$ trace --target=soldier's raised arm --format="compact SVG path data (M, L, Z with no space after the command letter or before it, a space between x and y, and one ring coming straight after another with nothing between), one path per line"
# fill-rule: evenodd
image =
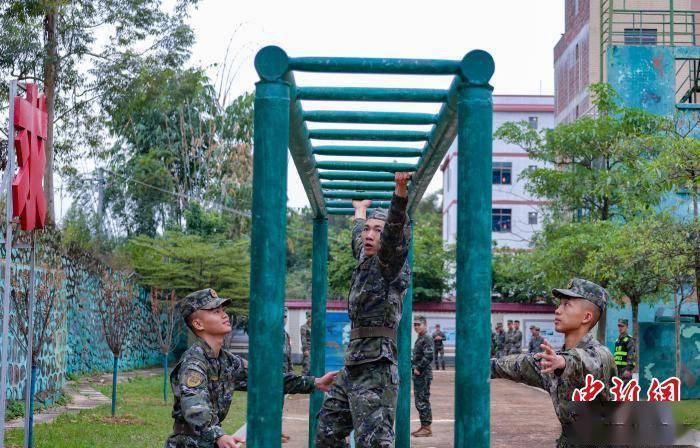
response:
M354 218L354 223L351 235L351 245L354 258L359 260L362 250L363 244L362 237L362 233L366 220L367 209L371 206L371 200L353 200L352 203L355 211Z
M406 224L408 218L406 212L408 197L408 191L407 184L411 177L412 173L406 173L399 172L395 173L396 186L389 210L387 220L383 231L381 235L381 243L378 254L381 269L383 277L391 282L400 272L406 260L408 253L410 234L410 229Z
M520 354L505 356L499 359L491 358L491 378L503 378L541 388L545 388L544 381L538 365L534 357L528 354Z

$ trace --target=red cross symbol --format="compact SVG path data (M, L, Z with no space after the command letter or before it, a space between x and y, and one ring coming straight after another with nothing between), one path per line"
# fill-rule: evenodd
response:
M15 149L17 156L19 170L12 183L13 217L20 217L21 229L26 231L45 227L46 199L43 190L43 179L46 160L45 149L45 141L47 137L47 125L46 98L44 94L39 95L37 84L26 84L26 99L18 96L14 98Z

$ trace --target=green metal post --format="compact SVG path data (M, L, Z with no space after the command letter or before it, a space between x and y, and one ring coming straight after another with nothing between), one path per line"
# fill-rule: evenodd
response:
M318 377L325 373L325 344L326 322L326 306L328 277L327 273L328 259L328 220L324 217L316 217L313 222L312 275L312 312L311 345L311 374ZM317 415L323 403L324 394L318 391L311 395L309 413L309 448L313 448L315 435Z
M459 89L458 110L458 171L457 248L456 370L455 383L455 448L489 448L490 399L489 380L490 334L491 251L492 145L492 87L487 84L493 72L493 61L488 53L482 52L477 55L471 52L463 59L462 72L465 81Z
M395 426L396 438L396 448L410 448L410 434L411 384L412 380L411 353L411 343L412 319L413 310L412 306L413 298L413 281L412 276L403 302L402 315L398 331L399 378L400 378ZM411 220L411 241L409 247L408 262L412 271L413 269L413 223Z
M290 104L290 85L282 81L282 76L287 72L286 55L281 49L274 47L265 47L256 55L255 66L262 80L256 84L254 111L254 138L253 185L249 320L250 343L247 412L247 447L252 448L268 448L280 446L283 391L281 370L283 361L283 316L286 258L287 149L289 140Z

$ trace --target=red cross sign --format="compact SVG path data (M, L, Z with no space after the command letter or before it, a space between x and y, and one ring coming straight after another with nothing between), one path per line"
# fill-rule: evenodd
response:
M14 140L19 170L12 183L13 216L20 218L21 230L28 231L37 228L45 228L46 200L43 190L43 179L46 160L45 149L45 141L47 137L47 119L46 98L44 94L39 95L37 84L26 84L26 99L19 96L14 98L14 117L15 135Z

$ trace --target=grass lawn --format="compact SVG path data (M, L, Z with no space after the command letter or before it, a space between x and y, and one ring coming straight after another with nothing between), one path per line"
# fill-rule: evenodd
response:
M126 380L118 384L117 418L113 421L110 415L110 405L106 405L90 410L86 410L76 415L65 414L58 417L53 423L37 425L34 430L34 447L39 448L162 448L172 428L172 394L167 404L163 403L162 394L162 376ZM236 392L228 415L223 425L228 434L234 432L245 422L246 392ZM6 447L22 447L23 431L13 429L6 432ZM95 386L101 392L107 396L111 396L111 385Z
M673 411L676 418L677 423L683 425L687 425L696 430L700 430L700 400L697 399L693 400L685 400L678 402L672 404Z

